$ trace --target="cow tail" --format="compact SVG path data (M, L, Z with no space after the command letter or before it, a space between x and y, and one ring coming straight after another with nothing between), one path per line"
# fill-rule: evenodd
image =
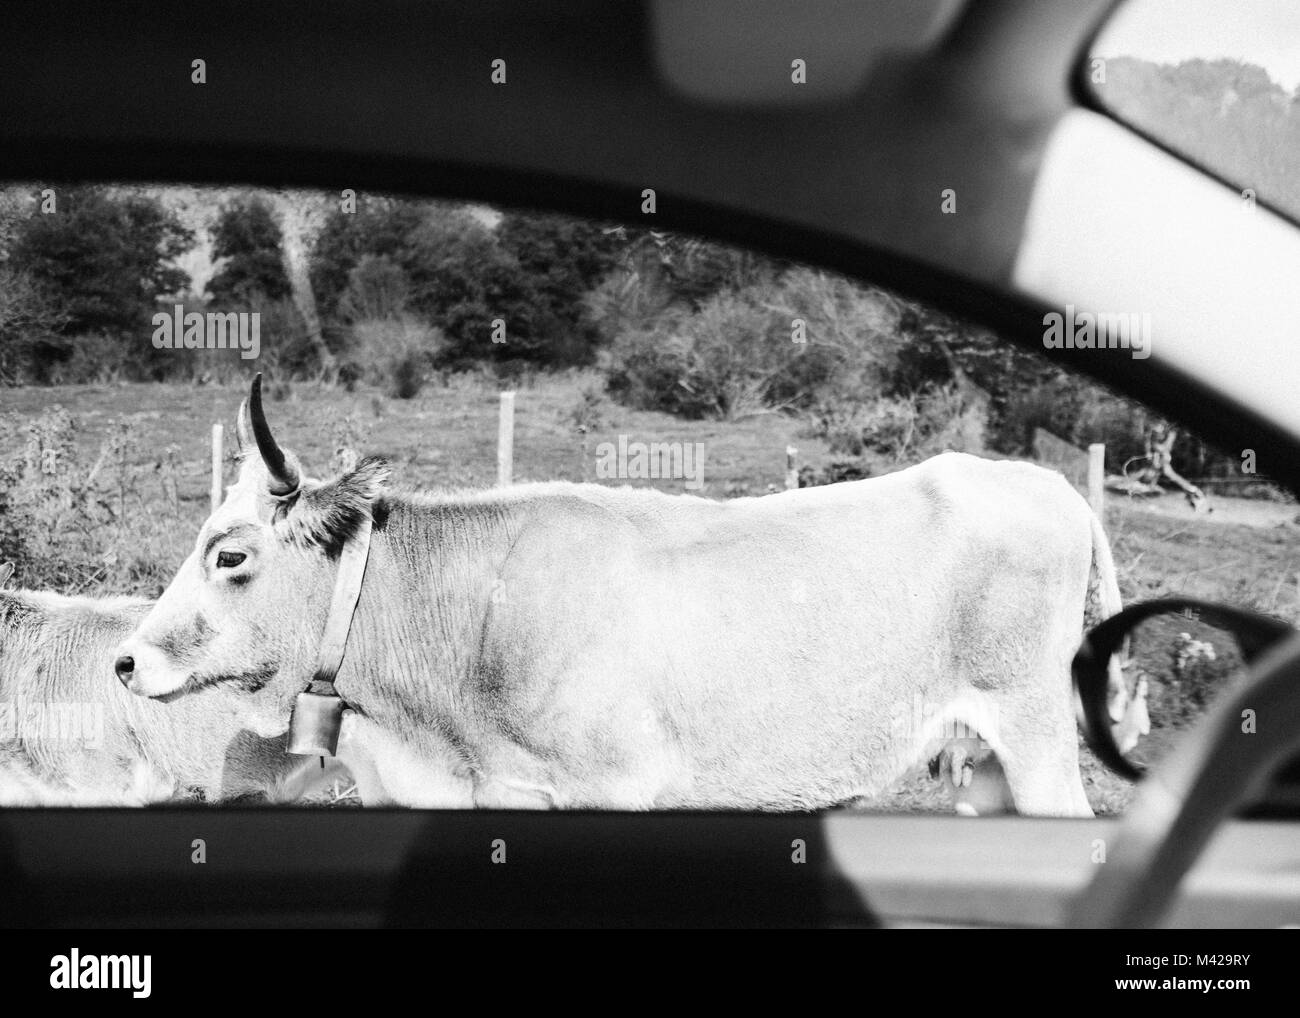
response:
M1122 610L1123 606L1111 549L1100 520L1095 513L1090 511L1092 546L1092 556L1085 613L1085 631ZM1124 717L1128 704L1129 696L1121 668L1120 653L1112 656L1108 664L1108 700L1112 720L1118 722Z

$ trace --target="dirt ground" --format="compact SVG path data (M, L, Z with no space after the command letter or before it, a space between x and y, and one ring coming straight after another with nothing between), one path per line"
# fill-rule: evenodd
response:
M1215 524L1237 524L1255 527L1271 527L1294 522L1300 514L1300 507L1290 503L1212 495L1208 499L1208 510L1194 511L1181 493L1169 492L1157 497L1131 497L1107 491L1107 500L1122 502L1130 511L1147 512L1170 518Z

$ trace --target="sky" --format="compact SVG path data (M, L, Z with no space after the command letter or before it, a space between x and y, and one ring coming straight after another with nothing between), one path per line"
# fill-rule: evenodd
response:
M1292 93L1300 84L1300 0L1128 0L1118 10L1092 50L1099 56L1134 56L1157 63L1175 64L1191 58L1213 59L1227 56L1264 67L1273 80Z

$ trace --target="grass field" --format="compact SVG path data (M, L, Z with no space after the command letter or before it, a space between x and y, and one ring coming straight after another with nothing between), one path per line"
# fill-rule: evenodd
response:
M421 488L481 487L496 483L497 392L475 376L453 376L448 388L430 387L411 400L388 399L374 390L342 391L297 382L279 399L274 386L267 387L267 413L278 438L319 475L327 468L339 441L347 441L364 454L381 455L391 462L398 482ZM213 422L231 427L245 389L161 385L85 386L0 390L0 409L26 419L57 403L83 422L82 443L87 454L94 454L109 422L123 417L136 423L140 440L136 463L149 467L166 445L179 444L185 479L181 500L207 504L209 452L208 433ZM799 437L800 422L774 413L738 423L684 420L662 413L634 410L605 402L605 421L589 433L586 466L590 480L596 444L625 435L646 440L704 442L707 449L705 496L765 492L767 484L783 484L786 444L797 444L801 461L819 467L830 460L823 442ZM578 406L583 386L595 384L594 376L576 375L545 380L518 392L515 414L515 480L584 480L583 440L566 417ZM647 482L680 492L681 482Z
M0 390L0 448L5 456L21 448L25 423L58 404L75 418L77 461L94 464L108 435L124 421L131 438L122 451L124 481L114 490L106 479L100 495L116 523L110 553L86 566L69 586L88 593L126 592L155 596L189 551L208 509L210 425L222 422L230 434L243 389L168 385L122 385ZM429 490L489 486L496 478L497 393L491 383L473 376L459 376L408 401L391 400L370 389L349 393L302 383L268 391L267 414L280 441L297 452L310 475L327 476L341 448L388 458L400 485ZM1300 613L1300 533L1293 506L1245 507L1235 513L1227 500L1218 515L1194 516L1176 498L1152 507L1113 497L1105 514L1125 602L1176 593L1223 601L1295 619ZM630 441L704 443L704 495L720 499L783 487L787 445L797 445L799 464L821 469L832 461L825 443L804 436L799 420L769 414L737 423L689 421L604 403L583 415L589 426L584 437L573 421L594 375L543 378L517 392L514 459L516 480L595 480L595 447L625 434ZM868 807L893 810L949 810L945 794L920 765ZM1089 797L1099 814L1122 810L1132 788L1100 767L1085 751L1083 769ZM1176 738L1177 726L1153 712L1154 731L1137 755L1157 760ZM1157 685L1169 679L1167 662L1138 660ZM669 491L683 491L682 480L633 480ZM45 585L19 573L18 583ZM1168 700L1166 688L1152 702ZM1184 626L1198 636L1197 622Z

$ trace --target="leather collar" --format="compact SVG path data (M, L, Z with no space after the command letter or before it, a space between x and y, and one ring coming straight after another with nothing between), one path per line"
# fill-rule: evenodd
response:
M372 516L367 512L354 535L346 542L342 550L330 607L320 644L317 665L308 690L319 695L338 695L334 688L334 682L343 660L350 631L368 563L372 525Z

